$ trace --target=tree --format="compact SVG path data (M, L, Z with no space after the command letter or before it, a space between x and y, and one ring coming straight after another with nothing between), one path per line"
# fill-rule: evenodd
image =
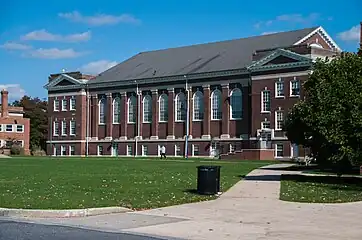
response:
M311 153L320 165L328 165L339 166L339 170L350 165L362 165L362 56L350 53L344 53L340 58L336 58L332 60L318 60L313 67L313 72L308 79L303 85L305 92L305 99L296 104L288 114L284 126L288 139L293 143L299 144L310 149Z
M47 102L36 97L32 98L28 96L24 96L23 98L18 101L15 101L11 104L14 106L23 107L24 111L24 117L30 119L30 150L33 151L39 148L46 150L46 143L48 131L48 127L47 106L48 106Z

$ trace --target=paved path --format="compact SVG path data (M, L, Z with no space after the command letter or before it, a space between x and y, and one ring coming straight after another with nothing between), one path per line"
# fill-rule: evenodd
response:
M186 239L230 239L234 240L239 239L246 240L250 239L287 240L299 240L307 238L313 240L326 239L330 240L351 239L362 240L362 229L359 225L362 221L362 202L356 203L334 204L309 204L285 202L279 200L280 175L289 173L285 171L265 169L258 169L251 172L244 180L239 182L228 191L215 200L211 201L175 206L132 213L107 215L94 217L73 219L62 219L44 220L49 224L57 224L75 226L94 229L101 229L105 231L139 233L160 236L176 237Z

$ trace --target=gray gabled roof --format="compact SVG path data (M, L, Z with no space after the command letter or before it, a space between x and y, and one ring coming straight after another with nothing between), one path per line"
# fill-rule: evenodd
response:
M257 50L268 49L291 46L304 37L316 29L317 27L265 35L218 42L194 45L146 52L142 52L109 69L102 73L89 83L91 84L105 82L161 77L218 71L245 68L252 63L252 54Z

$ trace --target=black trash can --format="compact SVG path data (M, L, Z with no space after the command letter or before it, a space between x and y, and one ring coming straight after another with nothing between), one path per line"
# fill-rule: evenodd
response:
M207 195L211 195L216 194L221 191L220 190L220 170L221 166L198 166L197 169L198 169L197 186L197 192L200 194Z

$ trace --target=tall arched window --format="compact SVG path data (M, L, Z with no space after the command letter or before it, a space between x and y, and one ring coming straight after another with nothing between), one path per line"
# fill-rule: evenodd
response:
M119 124L121 120L120 111L121 113L121 99L118 97L116 97L113 101L113 124Z
M146 95L143 99L143 122L147 123L152 122L152 97L150 95Z
M130 96L128 100L128 123L135 123L136 121L137 102L137 98L134 96Z
M99 124L105 124L105 112L106 104L106 100L107 99L103 98L99 100L98 106L98 110L99 112L98 111Z
M168 96L166 94L162 94L159 98L159 121L162 122L167 122L168 120Z
M203 93L199 91L198 91L194 93L193 100L193 120L203 120L204 116L204 106Z
M222 116L222 110L221 97L221 91L217 89L213 91L211 95L211 120L221 120Z
M242 110L243 105L242 98L242 91L238 88L234 88L236 89L233 89L230 95L230 118L233 119L241 119L242 117Z
M186 103L186 99L185 94L181 92L182 93L178 93L175 98L175 121L185 121L186 119L186 112L187 108Z

